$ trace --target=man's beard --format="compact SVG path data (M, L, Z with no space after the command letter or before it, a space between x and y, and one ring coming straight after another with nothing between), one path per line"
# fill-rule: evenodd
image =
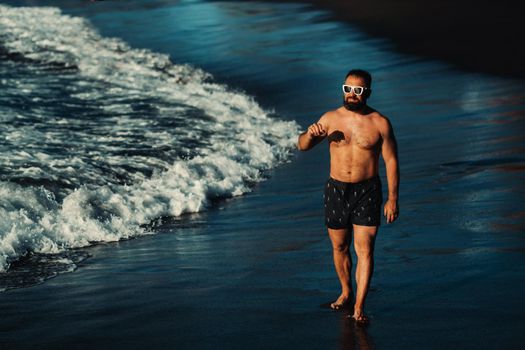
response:
M345 108L346 109L350 111L359 111L363 109L366 105L366 101L359 101L351 102L347 101L343 96L343 104Z

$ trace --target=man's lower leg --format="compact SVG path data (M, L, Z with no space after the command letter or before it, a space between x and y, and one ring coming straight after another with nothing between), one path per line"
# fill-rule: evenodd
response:
M373 271L374 260L372 255L365 256L367 255L358 257L356 269L356 283L357 287L356 296L356 300L354 308L356 313L359 312L363 312L365 300L369 289L369 286Z
M351 259L349 252L348 246L342 249L336 248L333 250L334 262L335 268L339 278L341 285L342 291L341 295L338 300L343 298L342 302L336 302L340 304L343 303L352 296L351 274L351 270L352 266Z

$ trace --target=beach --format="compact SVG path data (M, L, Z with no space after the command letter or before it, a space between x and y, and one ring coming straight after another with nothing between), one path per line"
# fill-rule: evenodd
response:
M195 1L115 2L27 1L23 10L19 1L0 1L0 8L10 19L0 23L0 69L4 94L0 102L5 142L2 149L2 255L9 264L0 277L0 348L5 349L108 348L211 349L334 349L460 349L522 348L524 327L523 277L525 216L523 209L525 168L525 84L511 64L503 75L493 67L464 66L440 56L397 48L398 39L365 30L358 18L340 18L325 8L303 3ZM365 309L371 320L369 327L356 326L345 312L334 312L325 306L338 296L340 286L333 266L331 245L324 226L322 190L329 171L328 146L322 143L308 153L295 150L296 136L325 112L341 105L341 83L350 68L367 68L374 78L370 105L389 117L397 137L401 172L400 217L393 225L382 221L375 248L375 269ZM379 161L385 199L387 192L384 164Z
M524 33L520 20L519 2L515 0L507 0L496 3L488 1L471 0L449 1L434 1L423 4L416 0L389 1L375 0L365 2L333 0L305 0L304 2L329 11L333 17L356 25L367 34L378 37L389 38L393 50L448 62L464 70L475 72L480 71L503 76L524 79L525 71L522 63L525 59L525 50L521 44Z

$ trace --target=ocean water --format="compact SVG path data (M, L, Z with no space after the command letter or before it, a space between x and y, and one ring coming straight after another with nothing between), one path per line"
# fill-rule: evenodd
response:
M191 66L173 64L166 55L143 49L133 49L120 39L101 37L85 19L63 15L58 8L14 8L1 6L2 40L2 134L5 141L2 146L2 233L0 241L0 271L5 272L11 262L29 253L57 253L103 241L112 241L152 232L140 226L162 217L202 211L215 199L237 196L249 191L251 185L263 179L266 171L286 160L295 141L299 125L270 117L251 97L213 81L210 74Z
M524 339L524 256L525 82L463 72L445 64L395 53L387 41L365 36L355 26L331 20L328 14L305 5L233 1L131 1L127 2L3 1L0 7L0 115L2 119L0 255L0 302L3 310L1 344L7 348L109 347L143 348L146 344L164 348L443 348L519 348ZM340 85L348 68L367 68L374 76L371 105L389 117L397 135L401 168L400 219L393 225L382 224L377 242L375 275L366 305L373 320L369 329L357 328L340 315L318 306L338 296L338 283L332 267L330 245L322 224L321 187L329 172L326 144L304 154L293 151L297 134L326 111L341 105Z

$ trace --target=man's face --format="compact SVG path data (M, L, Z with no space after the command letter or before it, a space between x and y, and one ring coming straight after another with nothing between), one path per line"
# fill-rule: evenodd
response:
M344 93L343 100L344 107L348 110L353 111L358 111L363 109L366 105L366 101L368 97L368 90L365 89L361 95L356 95L354 91L348 93ZM349 76L345 81L345 85L355 86L359 86L363 87L368 88L363 78L354 76Z

